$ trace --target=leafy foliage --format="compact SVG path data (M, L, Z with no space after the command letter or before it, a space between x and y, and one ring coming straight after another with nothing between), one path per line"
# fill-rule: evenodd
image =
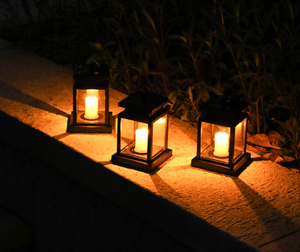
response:
M266 1L254 0L213 0L209 1L187 0L75 0L71 1L59 0L55 1L37 0L33 1L39 12L39 20L35 23L28 1L22 1L24 11L28 17L29 25L21 25L9 1L5 0L5 14L14 20L13 27L1 30L1 35L16 41L22 41L33 49L60 63L73 65L84 60L91 62L95 59L110 66L110 78L112 86L127 94L137 90L153 90L167 96L173 102L172 109L173 114L196 125L200 115L199 104L206 101L211 95L234 94L243 96L248 102L248 112L250 120L250 134L267 134L275 129L283 137L282 148L299 162L300 168L299 139L299 94L300 90L299 51L300 30L299 13L299 5L289 0ZM288 111L284 117L280 116L281 111Z

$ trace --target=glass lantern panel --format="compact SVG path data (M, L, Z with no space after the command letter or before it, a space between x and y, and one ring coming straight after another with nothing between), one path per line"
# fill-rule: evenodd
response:
M122 118L121 117L120 132L121 130L120 139L120 153L124 155L132 156L137 158L145 160L147 159L148 143L149 130L148 129L148 124L128 119Z
M105 124L105 101L106 99L105 94L105 90L91 89L78 89L76 90L77 94L76 97L77 105L76 103L77 109L77 123L86 124Z
M200 157L203 158L213 160L219 162L228 163L229 161L229 155L230 133L230 127L223 126L204 122L202 122L201 126L201 139L200 137L201 144Z
M245 148L246 129L247 118L246 118L238 124L236 125L235 130L235 135L234 150L234 154L233 161L234 161L243 154L244 154Z
M212 124L204 122L201 123L200 141L201 145L200 154L201 156L205 156L205 154L209 149L213 148L213 144L212 133Z
M120 147L121 153L125 153L125 149L129 148L132 146L134 146L134 121L123 118L121 118L120 125Z
M167 119L167 115L164 115L156 120L153 124L153 138L152 153L152 157L153 157L158 154L162 151L165 150L166 142Z

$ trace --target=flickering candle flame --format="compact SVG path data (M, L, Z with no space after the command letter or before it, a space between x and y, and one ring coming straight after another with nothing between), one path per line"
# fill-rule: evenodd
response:
M217 157L227 157L229 154L228 150L229 146L229 137L227 133L223 132L219 132L215 134L215 146L213 155Z
M138 153L147 153L148 139L148 130L146 129L139 129L134 133L136 134L135 145L135 149L134 151Z
M85 98L85 113L84 117L87 119L92 120L94 120L98 118L98 98L93 96L90 96Z

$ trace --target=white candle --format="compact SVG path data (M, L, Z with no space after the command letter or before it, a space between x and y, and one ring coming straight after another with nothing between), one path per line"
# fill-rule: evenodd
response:
M215 134L215 145L214 152L213 154L218 157L227 157L229 153L228 154L229 141L229 137L227 133L223 132L219 132Z
M136 134L135 145L135 152L140 153L147 153L148 139L148 130L146 129L139 129L134 133Z
M89 97L86 97L85 100L85 113L84 117L87 119L93 120L98 118L98 98L93 96Z

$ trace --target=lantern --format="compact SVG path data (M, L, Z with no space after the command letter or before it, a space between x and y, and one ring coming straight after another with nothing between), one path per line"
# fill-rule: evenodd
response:
M226 174L235 175L238 170L247 166L250 160L250 154L246 152L247 120L247 114L243 111L247 106L247 102L236 97L226 96L216 96L218 97L211 98L200 107L202 114L198 122L197 153L196 157L192 159L192 166L206 169Z
M144 93L138 92L131 95L119 102L119 106L126 109L118 115L117 138L117 152L112 157L112 163L115 164L143 171L150 172L154 170L165 161L172 156L172 150L168 149L168 136L169 114L169 100L166 98L153 93Z
M78 133L112 133L112 114L109 110L109 82L108 78L109 74L108 67L104 65L94 64L87 65L86 63L75 67L73 75L74 82L73 87L73 111L68 121L67 132Z

